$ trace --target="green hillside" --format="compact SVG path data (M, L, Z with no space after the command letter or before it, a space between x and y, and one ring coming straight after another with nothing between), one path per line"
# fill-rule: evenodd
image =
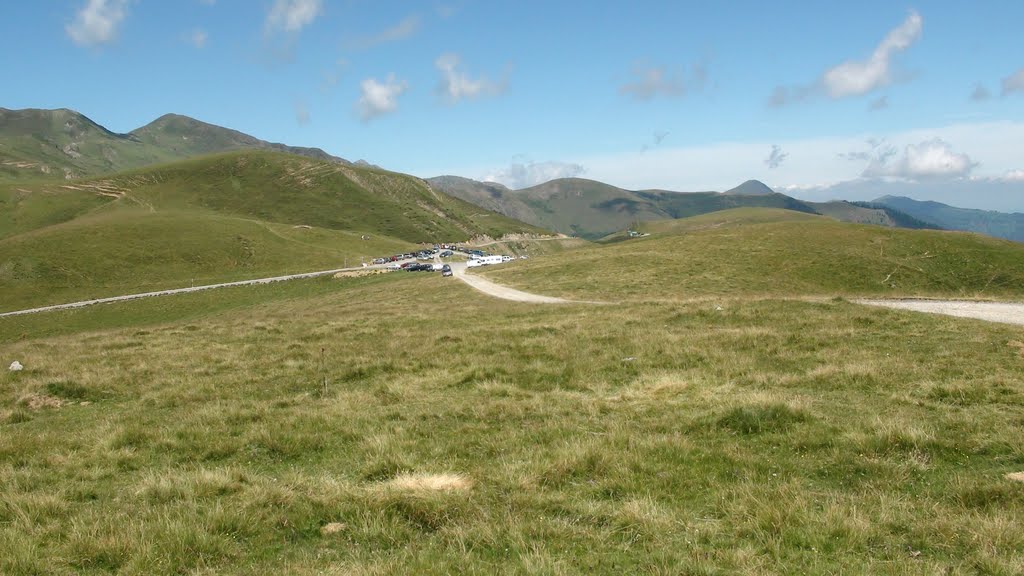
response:
M659 190L630 191L596 181L578 178L558 179L526 189L510 191L502 186L453 177L439 177L427 180L435 188L470 202L541 227L589 239L597 239L644 221L686 217L725 209L747 206L782 208L812 213L813 209L805 203L775 192L760 182L750 181L726 193L710 192L683 193Z
M0 187L0 289L5 295L1 308L8 310L34 305L189 285L340 267L409 248L423 242L464 241L473 237L544 232L434 191L422 181L410 176L271 152L238 152L138 170L100 179Z
M347 163L318 149L293 147L267 142L237 131L209 124L183 116L168 114L145 126L126 134L114 133L81 114L68 109L48 110L33 109L11 110L0 108L0 181L61 180L102 175L140 167L190 158L213 153L247 149L272 150Z
M932 223L923 221L895 208L880 203L837 201L807 203L818 213L840 221L856 223L915 229L942 229L942 227Z
M885 196L875 200L874 203L902 211L924 221L931 222L948 229L978 232L996 237L1024 242L1024 214L960 208L933 201L920 201L905 197Z
M898 229L843 223L809 215L747 209L722 211L692 219L651 225L651 236L575 251L571 259L538 258L486 273L493 280L543 294L612 301L653 298L678 299L776 294L826 296L901 296L1018 297L1024 294L1024 245L967 233Z

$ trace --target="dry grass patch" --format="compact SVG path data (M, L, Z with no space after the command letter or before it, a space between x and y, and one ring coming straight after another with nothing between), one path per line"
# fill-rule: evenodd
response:
M449 473L441 474L428 474L418 473L416 474L402 474L384 483L384 487L393 490L418 493L437 492L459 492L468 491L473 485L472 480L465 475Z
M322 535L326 536L336 534L345 530L347 527L344 523L338 522L331 522L321 527L320 531Z
M19 404L26 406L32 410L40 410L48 408L60 408L65 404L62 399L44 394L31 393L19 398Z

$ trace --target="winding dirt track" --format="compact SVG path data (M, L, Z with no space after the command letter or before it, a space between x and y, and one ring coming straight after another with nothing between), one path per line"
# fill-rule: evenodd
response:
M1024 325L1024 303L981 302L948 300L875 300L865 299L854 301L860 304L916 311L921 312L971 318L995 322Z

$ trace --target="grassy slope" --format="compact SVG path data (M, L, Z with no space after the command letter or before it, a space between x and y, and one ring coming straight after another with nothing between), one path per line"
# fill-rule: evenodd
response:
M111 172L131 167L173 160L175 155L147 145L132 136L112 133L86 117L71 110L0 110L0 124L4 125L0 138L0 181L48 178L64 180L66 173L78 176ZM13 162L24 162L26 167L20 168Z
M496 281L544 294L590 299L685 298L692 296L734 296L784 293L796 295L1021 297L1024 284L1024 246L973 234L892 229L835 222L824 218L796 216L800 221L769 221L787 213L723 211L701 217L690 232L681 232L686 223L674 225L675 231L575 252L571 258L540 258L490 271L486 274ZM760 213L765 223L738 225Z
M209 124L183 116L169 114L128 134L113 133L73 110L10 110L0 109L0 181L62 180L69 175L75 178L94 176L216 153L244 149L269 149L298 154L324 160L339 160L318 149L292 147L266 142L237 131Z
M80 299L207 283L340 267L409 248L416 242L464 240L474 236L539 231L433 191L416 178L377 170L351 167L275 153L244 152L193 160L99 179L60 184L18 185L0 189L0 289L6 295L0 308L7 310Z
M342 282L321 280L125 303L49 315L0 319L0 356L25 362L25 372L0 374L0 572L8 574L292 573L732 573L1011 574L1024 572L1024 537L1016 527L1024 510L1024 490L1003 475L1024 470L1024 360L1012 343L1023 338L1017 327L856 306L845 302L737 301L718 311L702 303L641 303L605 307L524 305L491 300L448 278L396 274ZM388 483L400 474L459 473L472 481L468 490L410 491ZM337 533L321 532L328 523L340 523Z

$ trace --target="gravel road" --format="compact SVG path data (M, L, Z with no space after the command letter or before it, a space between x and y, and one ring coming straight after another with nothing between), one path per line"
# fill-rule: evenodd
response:
M0 318L4 317L51 311L84 307L90 305L130 300L149 297L189 293L218 288L272 283L273 282L316 277L334 274L339 272L365 269L361 268L347 268L282 276L224 283L158 291L128 295L95 299L65 304L46 306L37 308L0 313Z
M1024 325L1024 303L981 302L949 300L871 300L866 299L855 301L861 304L930 313L972 318L996 322Z
M495 283L476 275L466 274L467 265L463 262L451 263L453 275L475 289L491 296L502 299L520 302L532 303L559 304L574 303L574 301L564 299L533 294L506 287Z

